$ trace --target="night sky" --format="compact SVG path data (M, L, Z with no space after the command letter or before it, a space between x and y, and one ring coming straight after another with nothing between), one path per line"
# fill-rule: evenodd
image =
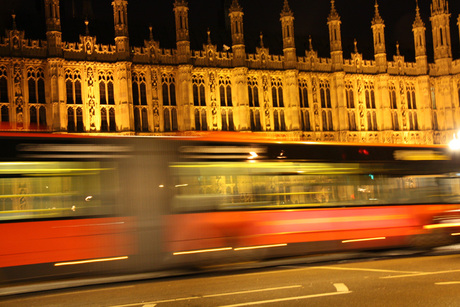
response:
M80 35L85 33L84 20L88 17L90 34L97 36L97 42L105 44L114 44L113 15L111 0L61 0L61 18L64 41L78 41ZM128 6L130 41L133 46L143 46L143 40L149 37L148 27L152 25L154 39L160 42L160 48L175 48L175 32L173 6L174 0L130 0ZM269 47L271 54L282 54L282 38L279 18L283 5L283 0L238 0L244 11L245 44L248 53L254 53L259 43L259 33L263 31L265 47ZM228 10L231 0L188 0L189 4L190 37L193 50L200 50L207 39L206 29L210 28L212 41L221 51L223 44L231 46L231 39L228 24ZM296 48L299 55L303 55L308 45L308 38L311 34L314 49L318 51L320 57L329 57L329 44L327 18L330 11L330 0L288 0L295 17ZM350 54L353 50L353 39L357 39L359 52L363 53L365 59L373 59L371 21L374 15L374 0L336 0L336 7L342 21L342 39L345 58L350 58ZM414 61L412 25L415 15L415 0L379 0L380 14L384 20L388 55L390 59L396 52L396 42L399 41L401 54L409 61ZM12 27L11 12L16 14L17 27L21 30L25 30L27 38L38 39L45 39L45 25L43 7L43 0L0 0L0 32ZM451 15L451 32L454 59L460 57L459 35L457 24L457 18L460 13L460 0L450 0L449 5ZM422 18L427 28L428 55L432 57L431 37L430 8L431 0L419 0Z

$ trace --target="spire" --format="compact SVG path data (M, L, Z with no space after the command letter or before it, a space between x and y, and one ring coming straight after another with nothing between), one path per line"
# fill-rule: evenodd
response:
M311 35L309 35L309 51L313 51L313 48Z
M396 43L396 52L397 56L400 56L400 52L399 45L400 47L398 40Z
M211 37L211 32L209 28L207 28L207 44L210 45L212 44Z
M264 45L263 38L263 34L264 33L260 32L260 48L265 48Z
M84 23L85 23L85 29L86 27L85 35L88 36L90 35L89 30L89 22L87 18Z
M372 22L373 25L378 24L383 24L384 22L381 16L380 15L379 10L379 6L377 2L377 0L375 0L375 6L374 4L375 10L375 14L373 19Z
M16 19L16 14L13 12L11 16L12 16L13 22L12 28L13 30L17 30Z
M150 41L153 41L154 40L153 35L153 27L151 26L149 26L149 37Z
M242 12L243 10L241 6L239 5L238 0L233 0L231 5L229 9L230 12Z
M291 10L289 6L288 0L284 0L284 3L283 8L281 13L281 17L285 17L287 16L291 17L293 16L293 12Z
M331 9L330 13L328 17L328 21L339 20L340 20L340 17L337 11L336 12L335 4L335 0L331 0Z
M354 53L358 53L357 42L356 37L354 40Z
M447 0L434 0L431 5L431 13L432 15L443 14L448 14L449 9L448 8L448 4Z
M422 19L421 20L420 10L418 2L418 0L416 0L416 14L415 19L413 24L413 28L422 27L426 26L425 25Z

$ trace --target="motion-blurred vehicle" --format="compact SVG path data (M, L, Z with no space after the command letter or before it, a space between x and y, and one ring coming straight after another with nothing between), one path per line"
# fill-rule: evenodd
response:
M444 146L353 145L299 142L277 142L235 139L222 134L194 138L116 137L97 137L32 134L1 134L0 162L0 290L39 281L80 280L82 284L96 278L160 271L185 267L209 267L213 265L318 253L408 247L433 247L449 243L454 236L429 227L436 217L460 208L460 160Z

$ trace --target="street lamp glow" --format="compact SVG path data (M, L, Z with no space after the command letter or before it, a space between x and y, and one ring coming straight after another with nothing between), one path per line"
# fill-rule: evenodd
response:
M460 135L460 131L456 134L454 134L453 138L449 143L448 145L450 149L456 151L460 150L460 140L458 139L458 135Z

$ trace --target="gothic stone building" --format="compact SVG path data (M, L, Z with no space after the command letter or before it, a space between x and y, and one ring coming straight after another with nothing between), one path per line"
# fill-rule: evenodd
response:
M232 43L231 50L220 50L212 43L208 31L208 41L201 50L191 50L189 37L188 4L185 0L174 0L174 9L177 46L172 50L162 49L152 36L141 46L130 46L128 31L128 0L113 0L115 45L100 45L88 31L76 42L63 42L62 37L59 0L45 0L46 40L30 40L16 27L13 15L13 27L0 42L0 91L1 129L100 134L105 133L153 135L191 135L206 131L231 131L250 132L275 139L350 142L437 144L447 143L460 126L460 60L452 60L450 16L447 0L433 0L431 6L431 23L435 63L427 63L426 26L420 17L418 2L414 7L416 13L412 28L415 45L415 62L409 63L399 53L389 62L386 51L384 19L380 16L377 0L371 26L373 34L374 60L365 60L356 48L349 59L344 58L341 37L341 19L332 0L327 23L329 29L330 57L321 59L311 45L304 56L298 56L294 39L294 14L285 0L280 16L283 42L283 55L273 55L264 47L262 34L260 46L253 55L246 53L243 26L243 9L237 0L233 0L229 9ZM460 15L457 23L460 31Z

